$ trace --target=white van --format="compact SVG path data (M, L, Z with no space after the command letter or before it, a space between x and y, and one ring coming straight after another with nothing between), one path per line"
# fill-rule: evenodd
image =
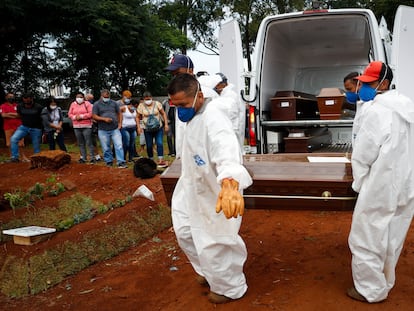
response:
M252 70L248 73L243 67L244 62L242 56L240 32L237 24L233 21L222 25L220 32L220 68L243 94L245 88L244 81L246 77L250 77L249 96L244 96L244 101L249 103L249 136L250 153L277 153L270 146L280 143L283 131L297 127L328 127L332 134L332 144L348 144L351 140L352 119L328 120L308 120L274 121L270 119L271 99L277 91L289 90L318 95L322 88L343 88L343 78L349 73L355 71L362 72L370 61L379 60L389 64L394 72L393 86L414 100L414 63L413 59L414 41L414 7L400 6L397 10L392 38L383 19L379 25L372 11L364 9L332 9L297 12L272 16L264 18L259 28L252 60Z

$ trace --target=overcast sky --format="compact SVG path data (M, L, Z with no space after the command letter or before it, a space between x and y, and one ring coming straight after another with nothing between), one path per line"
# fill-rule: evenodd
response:
M192 60L194 64L194 73L197 73L199 71L206 71L211 75L216 73L220 71L219 60L219 56L217 55L207 55L203 53L195 51L188 51L188 55Z

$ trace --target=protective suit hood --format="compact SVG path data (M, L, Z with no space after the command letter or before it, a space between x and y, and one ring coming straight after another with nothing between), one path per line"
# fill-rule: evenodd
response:
M212 89L219 83L221 82L221 77L217 75L206 75L198 77L198 80L200 84Z
M409 123L414 123L414 103L407 97L401 94L396 90L391 90L382 94L378 94L375 98L375 104L380 104L397 113L401 118ZM391 96L392 100L389 99Z

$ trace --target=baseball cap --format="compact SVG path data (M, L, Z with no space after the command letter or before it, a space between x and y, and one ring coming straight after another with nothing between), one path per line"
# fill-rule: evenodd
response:
M184 68L193 69L194 67L193 63L191 59L191 58L186 55L182 54L175 54L172 58L169 65L164 69L168 71L173 71L179 68Z
M384 65L383 62L379 61L374 61L370 63L369 63L367 67L365 69L362 75L359 76L355 78L359 80L362 82L366 82L368 83L380 80L381 76L381 74L384 75L385 67L383 70Z

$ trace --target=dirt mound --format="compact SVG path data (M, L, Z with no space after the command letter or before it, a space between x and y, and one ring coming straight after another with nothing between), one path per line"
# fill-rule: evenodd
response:
M71 161L71 156L67 153L63 151L59 150L49 150L45 151L41 151L40 153L35 154L30 157L31 164L31 168L40 168L53 169L57 169L61 167L66 164L69 164Z

